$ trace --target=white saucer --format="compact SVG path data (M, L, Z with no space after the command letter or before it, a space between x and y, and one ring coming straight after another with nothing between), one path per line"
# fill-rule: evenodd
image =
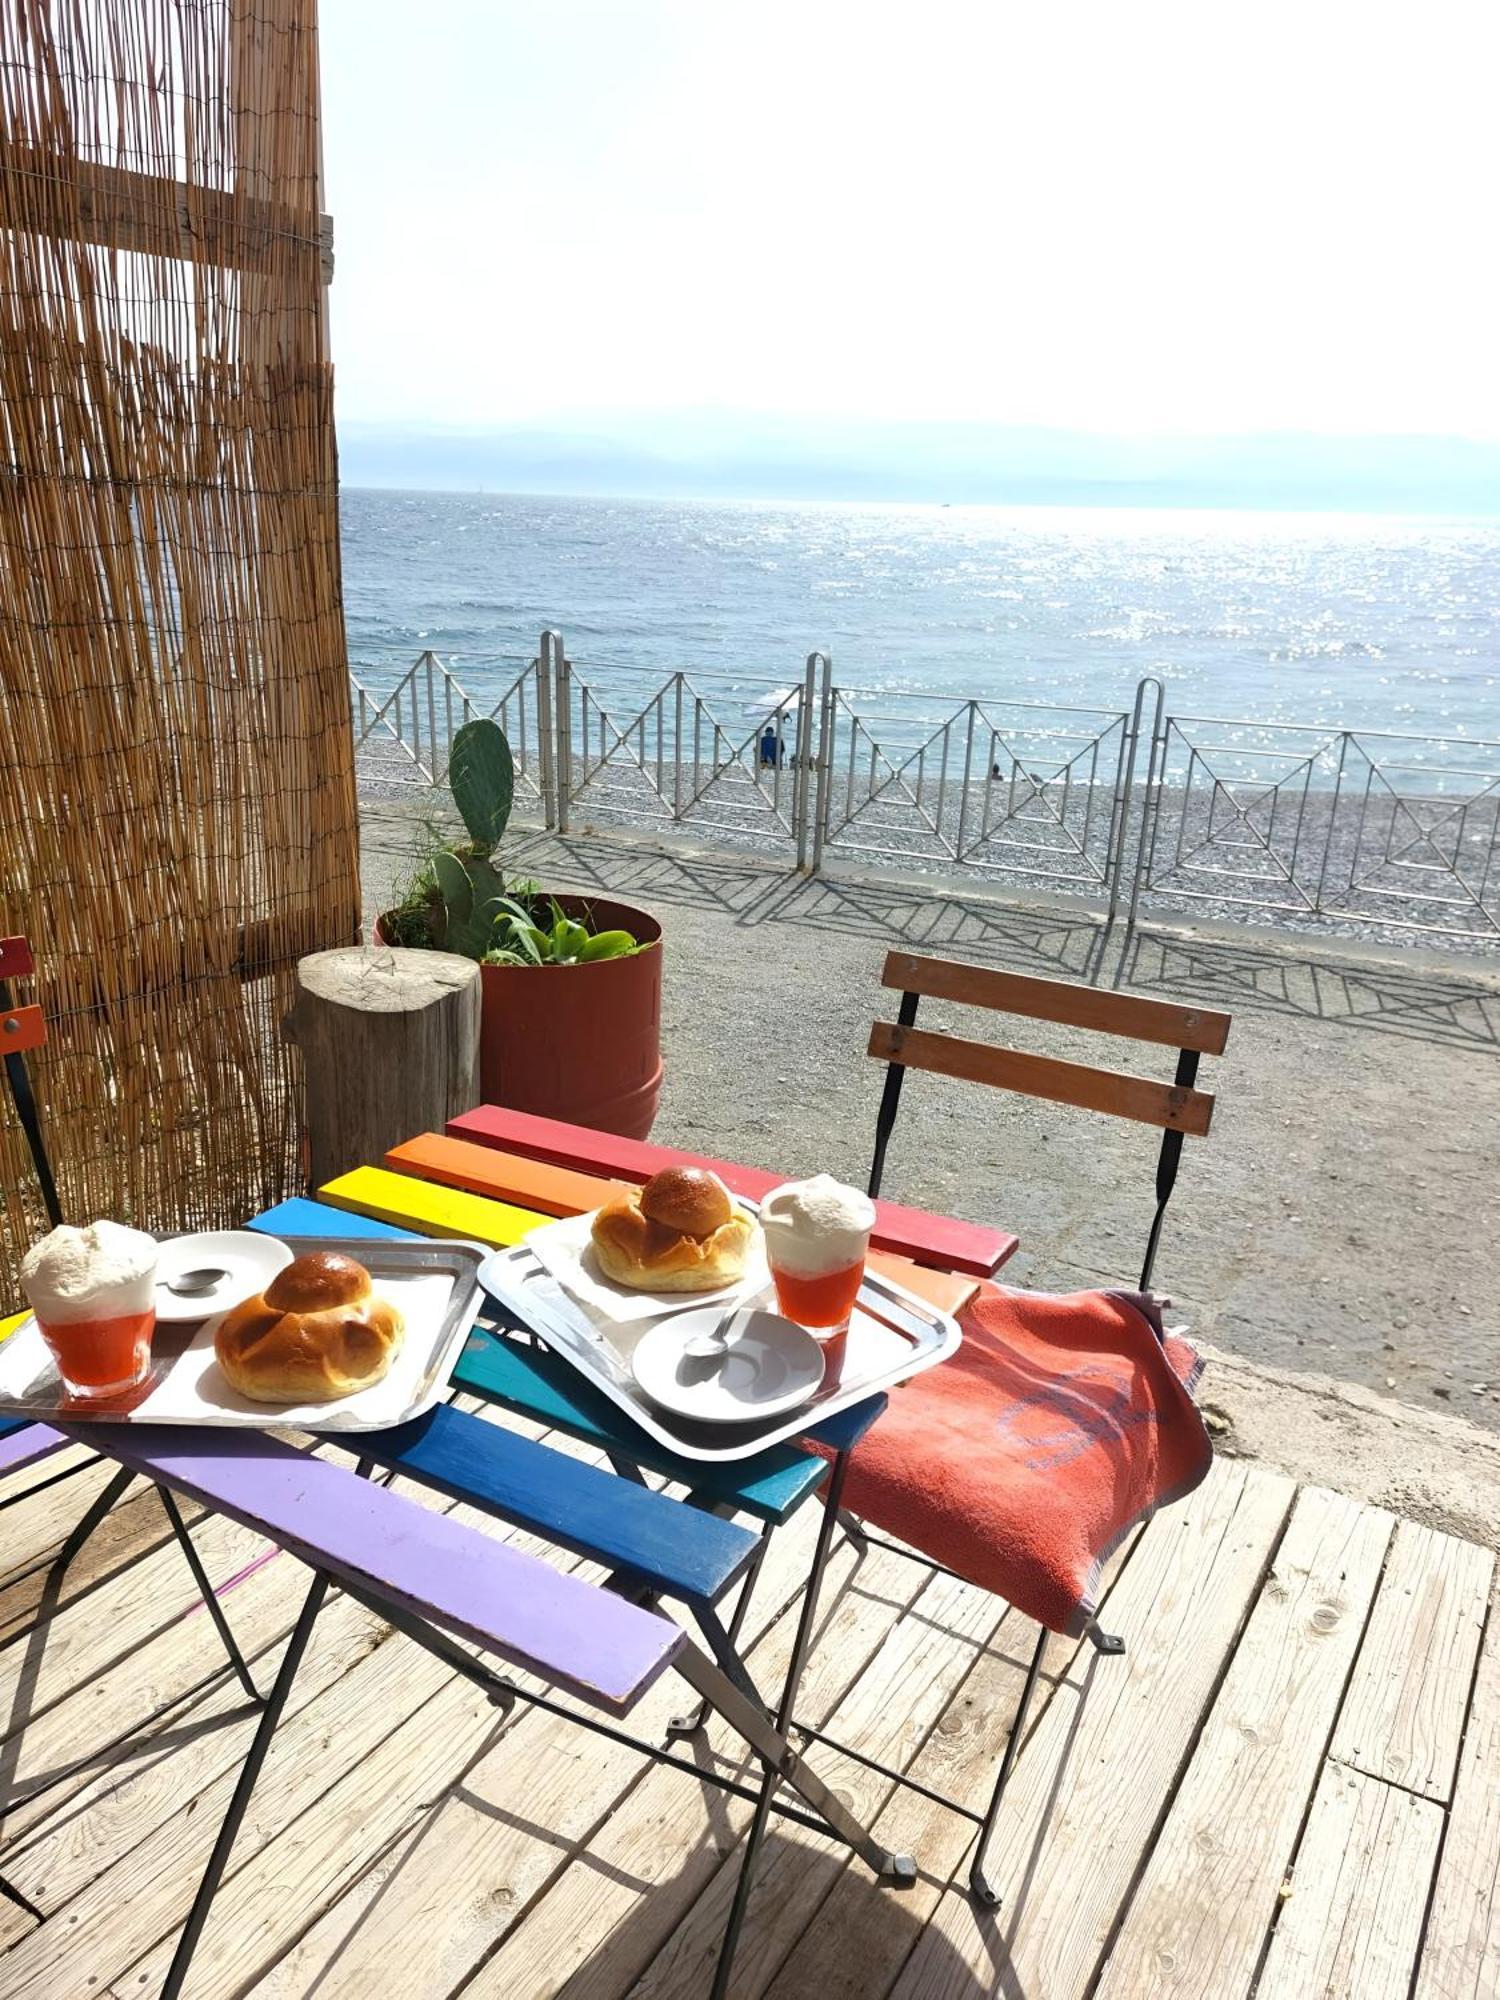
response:
M824 1357L818 1342L800 1326L768 1310L749 1310L738 1314L730 1329L727 1355L722 1361L689 1360L682 1350L694 1335L711 1332L719 1320L720 1308L675 1314L650 1329L635 1346L630 1362L639 1387L657 1406L703 1423L744 1423L769 1418L807 1403L822 1382Z
M280 1239L257 1231L198 1232L163 1241L159 1248L155 1301L157 1320L167 1325L196 1322L224 1312L261 1291L279 1271L293 1260L294 1251ZM164 1281L185 1272L204 1267L218 1267L228 1274L209 1290L189 1297L171 1293Z

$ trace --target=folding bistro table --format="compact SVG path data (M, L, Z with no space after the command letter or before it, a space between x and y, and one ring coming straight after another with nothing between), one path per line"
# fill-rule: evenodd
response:
M0 1464L73 1436L119 1462L110 1500L136 1475L238 1520L306 1563L313 1575L162 1992L179 1994L327 1590L335 1584L498 1700L531 1702L755 1804L713 1991L725 1992L764 1832L775 1812L840 1840L893 1886L915 1879L914 1862L885 1849L824 1784L793 1742L794 1715L850 1452L886 1405L878 1394L834 1416L800 1442L728 1464L676 1458L558 1357L497 1324L475 1328L450 1386L599 1448L612 1472L447 1403L393 1429L324 1435L316 1454L264 1432L97 1423L0 1429ZM251 1226L280 1237L459 1235L508 1246L551 1217L597 1206L608 1178L641 1180L682 1155L488 1108L327 1185L319 1201L289 1200L255 1218ZM823 1510L784 1683L773 1701L757 1687L740 1653L738 1638L770 1532L827 1484ZM960 1273L987 1274L1013 1252L1013 1237L882 1203L874 1242L904 1280L954 1311L974 1287ZM377 1475L406 1477L603 1566L607 1580L598 1586L394 1492ZM757 1786L704 1767L673 1747L673 1738L696 1728L714 1709L749 1746L763 1767ZM655 1743L621 1726L638 1698L668 1669L680 1675L698 1704ZM735 1192L758 1195L774 1178L712 1161ZM542 1692L477 1657L471 1646L544 1684ZM254 1686L221 1612L217 1621L238 1673ZM661 1609L663 1598L686 1607L697 1638ZM650 1484L652 1474L686 1490L685 1500Z

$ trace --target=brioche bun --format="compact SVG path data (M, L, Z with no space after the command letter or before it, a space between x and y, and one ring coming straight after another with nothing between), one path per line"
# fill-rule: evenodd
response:
M639 1190L623 1194L598 1211L592 1226L593 1251L601 1268L611 1280L635 1290L667 1292L715 1291L741 1278L757 1226L736 1208L722 1182L706 1169L673 1166L657 1174Z
M396 1308L373 1294L369 1272L355 1260L338 1252L318 1251L299 1256L277 1274L264 1293L243 1302L224 1317L214 1336L218 1365L234 1389L253 1401L288 1405L338 1400L385 1378L404 1335L404 1319Z

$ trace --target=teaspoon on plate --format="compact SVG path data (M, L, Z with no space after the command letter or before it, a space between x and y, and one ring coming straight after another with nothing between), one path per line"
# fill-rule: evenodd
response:
M158 1280L158 1288L164 1288L176 1296L187 1298L203 1296L215 1289L229 1274L226 1270L214 1267L200 1267L180 1272L175 1276Z

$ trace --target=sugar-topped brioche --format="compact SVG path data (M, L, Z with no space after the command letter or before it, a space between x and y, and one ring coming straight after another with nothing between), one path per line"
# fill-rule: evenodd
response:
M599 1210L592 1227L593 1248L600 1267L614 1282L643 1291L688 1292L716 1290L741 1278L757 1225L736 1207L722 1181L708 1169L673 1167L662 1170L640 1189L622 1195Z
M394 1306L374 1294L369 1272L354 1259L338 1252L318 1251L299 1256L277 1273L264 1294L247 1300L226 1315L215 1334L215 1352L221 1370L237 1392L254 1401L290 1405L336 1400L379 1382L387 1374L404 1336L404 1318Z

